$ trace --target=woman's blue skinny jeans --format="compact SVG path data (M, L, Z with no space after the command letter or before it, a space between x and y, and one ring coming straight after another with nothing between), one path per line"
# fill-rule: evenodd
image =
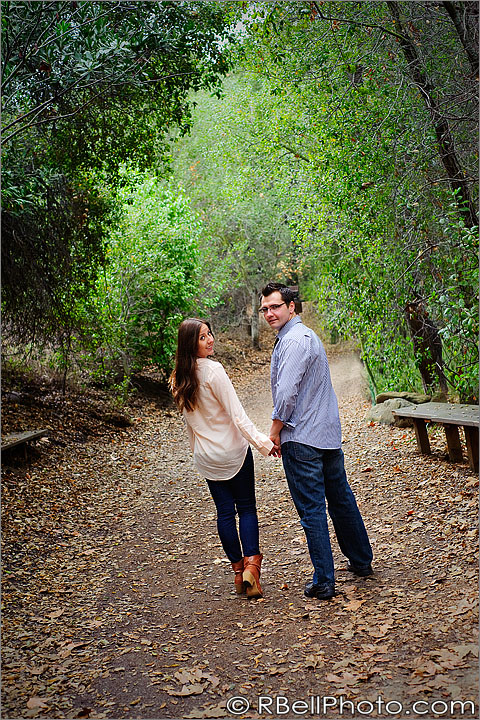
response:
M231 479L224 481L216 481L206 480L217 510L217 529L224 550L228 558L232 563L237 562L243 558L260 554L259 547L259 531L255 495L254 465L252 452L249 447L243 465L239 472ZM237 512L239 517L239 532L237 531L236 516Z

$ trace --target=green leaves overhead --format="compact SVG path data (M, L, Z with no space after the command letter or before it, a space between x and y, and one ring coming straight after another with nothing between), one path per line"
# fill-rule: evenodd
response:
M22 340L47 337L52 343L96 318L76 311L78 300L84 308L104 262L105 238L110 223L115 221L117 187L123 160L132 167L164 169L166 134L173 125L185 132L190 125L189 90L205 87L215 91L229 64L224 41L229 34L222 8L215 3L133 2L122 0L95 2L54 0L50 2L2 2L2 125L3 129L2 282L4 319Z
M259 82L253 90L249 81L241 74L232 74L224 81L222 98L218 101L205 93L197 94L192 134L177 141L172 153L172 166L174 174L180 179L202 217L204 229L200 242L204 283L210 295L217 295L223 291L227 297L234 291L244 295L238 304L242 309L249 302L251 291L259 291L266 278L297 271L289 226L291 208L288 197L289 176L278 168L264 149L269 137L263 137L263 89ZM268 97L267 113L270 109Z
M469 308L476 283L475 253L458 250L469 241L478 157L474 143L477 106L470 59L463 43L477 31L468 7L462 18L464 33L442 4L395 3L395 17L385 3L287 3L242 6L242 31L239 35L237 74L224 84L225 99L218 105L200 96L194 140L184 139L198 183L187 190L209 208L205 222L215 224L218 249L226 239L229 251L236 247L241 283L255 285L261 277L300 281L303 292L323 306L327 323L346 334L358 336L380 388L417 386L420 382L406 309L410 301L420 301L425 311L423 330L431 325L441 331L448 382L464 397L476 397L476 355L463 322L456 325L457 334L445 331L450 322L437 298L448 278L454 277ZM234 244L227 228L249 216L245 203L257 212L257 224L248 241L248 253ZM276 247L273 217L258 200L261 192L284 218L285 243ZM408 52L413 53L422 67L421 77L413 74ZM449 141L456 162L446 163L444 142ZM212 135L199 143L206 115ZM460 297L449 292L455 306L461 310ZM452 168L461 168L461 183ZM458 352L464 357L459 369Z
M320 303L328 327L358 338L378 390L419 387L430 331L443 346L443 359L437 362L452 391L464 399L478 398L474 336L478 325L476 244L478 151L476 145L478 113L477 70L478 9L475 3L369 2L178 3L118 1L110 2L3 3L4 202L4 294L9 321L28 319L28 327L51 328L82 321L90 312L64 312L67 294L94 298L108 236L111 296L104 288L97 300L118 350L121 345L130 365L138 358L155 357L165 368L171 353L172 324L188 309L187 297L198 292L204 307L228 306L227 322L240 322L262 282L273 278L300 285L303 297ZM123 161L132 169L154 171L159 179L170 169L175 183L168 187L141 174L133 186L121 169ZM177 206L177 180L184 188L196 212ZM49 314L49 289L54 289L63 313ZM152 338L165 325L164 356ZM35 304L33 288L42 288L42 302ZM33 267L32 280L25 281L25 267ZM419 326L413 330L412 306Z
M125 96L138 102L142 97L153 110L155 95L160 105L165 104L176 121L181 121L186 107L186 94L190 88L213 87L227 68L227 59L220 41L225 31L224 18L220 8L214 3L131 2L122 0L108 3L94 2L2 2L3 48L3 74L2 87L5 142L33 127L68 121L108 97L111 102L125 102Z

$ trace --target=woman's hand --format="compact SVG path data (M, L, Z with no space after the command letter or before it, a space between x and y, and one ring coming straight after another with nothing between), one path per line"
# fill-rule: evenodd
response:
M278 444L277 444L275 444L268 454L273 456L271 457L282 457L282 449L279 442ZM273 443L273 438L272 441Z
M274 444L274 446L271 450L269 454L271 456L277 457L281 457L281 449L280 436L272 436L271 434L270 438Z

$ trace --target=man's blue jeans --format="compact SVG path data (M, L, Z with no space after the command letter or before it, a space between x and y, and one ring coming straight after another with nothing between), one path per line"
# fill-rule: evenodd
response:
M296 442L286 442L281 445L283 463L290 492L305 532L310 556L314 567L313 583L320 585L334 586L334 567L326 514L326 501L341 551L349 560L351 565L360 568L366 567L371 563L373 556L368 536L353 493L348 483L344 466L344 455L342 449L324 450Z
M259 545L259 532L255 494L254 464L252 452L249 447L242 468L232 479L223 481L206 480L217 509L217 529L224 550L230 562L237 562L244 557L260 554ZM237 511L239 518L239 528L240 538L237 530L236 519Z

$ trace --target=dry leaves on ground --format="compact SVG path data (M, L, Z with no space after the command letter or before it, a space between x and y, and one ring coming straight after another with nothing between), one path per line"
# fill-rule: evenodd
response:
M361 580L346 571L346 562L333 539L338 594L331 602L321 603L303 598L303 586L312 570L304 537L288 493L280 461L256 457L257 492L264 566L265 599L254 602L235 595L230 567L216 537L214 510L205 482L194 469L182 423L174 410L142 397L132 408L133 425L75 441L73 429L62 444L43 445L27 466L6 467L4 477L3 717L177 718L228 717L226 698L242 694L252 706L243 716L257 718L255 701L260 693L303 699L311 694L340 696L357 701L381 697L408 703L418 700L475 700L477 683L476 638L476 498L478 482L466 465L451 465L443 459L444 438L432 430L433 457L418 456L412 431L368 425L363 419L367 408L355 369L344 356L335 356L331 364L342 413L347 469L374 547L376 575ZM265 431L269 423L268 352L257 356L246 353L231 374L250 417ZM53 440L59 441L63 432L51 419Z

